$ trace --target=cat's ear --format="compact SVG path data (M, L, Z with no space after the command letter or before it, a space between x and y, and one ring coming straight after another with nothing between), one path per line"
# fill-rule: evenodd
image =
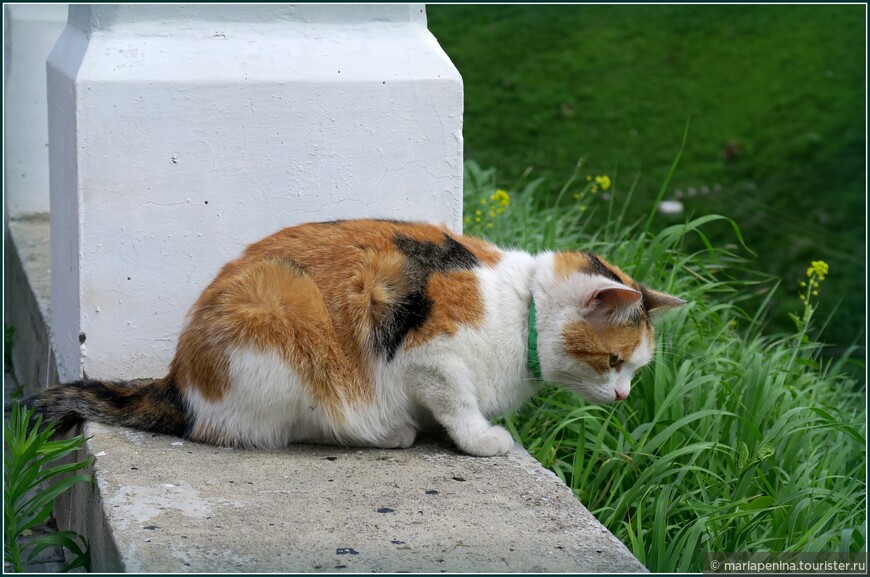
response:
M671 295L641 286L644 308L651 314L656 314L685 305L687 301Z
M610 319L614 320L627 318L631 316L633 311L637 310L637 303L643 296L641 292L627 286L616 283L609 283L592 291L584 302L585 306L590 307L597 313L604 314Z

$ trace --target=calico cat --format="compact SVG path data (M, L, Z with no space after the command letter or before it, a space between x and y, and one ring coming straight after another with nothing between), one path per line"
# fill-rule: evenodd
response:
M505 454L514 444L511 434L487 420L521 406L544 380L565 384L590 402L603 403L627 398L634 372L653 358L654 341L650 315L684 304L684 300L643 287L607 261L588 252L531 254L498 248L482 240L453 234L445 226L378 220L362 220L306 224L284 229L248 247L241 257L225 265L190 310L167 376L147 386L89 380L51 387L29 403L61 429L85 419L171 434L202 442L237 447L280 448L297 441L389 448L409 448L419 430L441 425L464 453L481 456Z

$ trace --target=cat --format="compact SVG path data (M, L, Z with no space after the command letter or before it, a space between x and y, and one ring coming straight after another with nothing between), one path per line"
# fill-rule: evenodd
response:
M602 258L588 252L546 252L536 255L516 250L503 250L483 240L451 233L445 226L384 220L351 220L306 224L284 229L248 247L240 258L227 263L190 309L167 376L148 385L87 380L51 387L29 402L60 431L84 419L170 434L215 445L256 448L283 448L294 441L388 448L410 448L418 431L441 426L461 451L478 457L506 454L515 444L510 432L488 420L520 407L546 381L564 384L590 402L605 403L627 398L634 373L653 358L654 336L650 315L685 304L682 299L646 288Z

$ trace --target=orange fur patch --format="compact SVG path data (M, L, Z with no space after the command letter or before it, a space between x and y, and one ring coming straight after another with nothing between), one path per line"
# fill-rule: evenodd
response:
M472 237L454 237L462 244L483 264L492 268L499 263L503 254L497 247L483 240Z
M207 399L220 400L229 385L227 350L233 347L251 346L279 351L319 401L337 412L342 403L360 403L372 398L371 336L380 316L409 291L405 274L407 257L395 248L396 234L420 241L440 245L446 234L461 244L485 266L494 266L502 256L498 249L483 241L453 235L446 227L417 223L365 220L306 224L282 230L248 247L242 256L226 265L193 306L189 324L182 333L170 373L181 387L194 387ZM428 321L407 335L407 344L418 346L439 334L454 334L459 324L476 324L483 316L483 306L475 275L469 271L453 271L448 274L431 274L427 295L434 303Z
M394 251L384 253L368 249L363 258L362 263L353 277L348 295L350 311L360 311L356 320L359 321L357 337L360 342L366 339L381 317L386 313L389 306L408 291L408 285L404 270L407 260L403 255Z
M623 359L629 359L645 337L647 330L652 337L652 328L643 323L636 326L617 326L611 325L595 326L583 321L574 321L566 325L562 332L563 343L567 354L586 363L599 373L603 373L609 370L609 354L616 354Z
M562 280L566 279L573 274L577 272L586 271L590 263L590 259L585 253L575 252L559 252L554 255L553 263L555 275L558 280Z
M420 328L409 332L405 345L410 348L422 345L439 335L455 335L460 325L478 326L484 317L484 308L476 273L472 271L456 271L448 274L438 273L432 275L427 286L427 295L433 302L429 318Z
M271 257L234 270L232 274L220 276L206 291L194 309L192 325L182 336L172 370L177 380L187 386L195 386L208 400L220 399L228 385L226 351L237 346L277 351L310 388L313 396L340 417L339 408L344 400L352 402L368 395L370 388L364 383L365 369L360 366L361 356L348 355L336 332L320 291L312 280L287 259Z

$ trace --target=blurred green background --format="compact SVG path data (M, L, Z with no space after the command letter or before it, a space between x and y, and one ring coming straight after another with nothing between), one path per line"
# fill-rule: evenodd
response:
M630 213L646 215L679 149L685 125L691 117L686 149L664 199L679 199L691 215L722 213L738 222L748 246L757 254L750 266L784 280L775 294L771 330L794 328L786 313L802 309L797 289L811 260L826 260L831 272L823 284L819 318L834 313L822 336L835 355L863 336L866 324L865 45L865 5L794 5L790 6L660 5L427 5L429 27L462 75L465 89L465 158L497 169L499 184L510 188L531 167L529 178L545 177L545 189L554 194L567 182L579 158L586 157L583 174L614 176L616 195L625 194L637 177ZM738 244L733 231L725 226L707 230L716 246ZM750 289L761 299L773 283ZM661 216L655 226L674 223L673 217Z

